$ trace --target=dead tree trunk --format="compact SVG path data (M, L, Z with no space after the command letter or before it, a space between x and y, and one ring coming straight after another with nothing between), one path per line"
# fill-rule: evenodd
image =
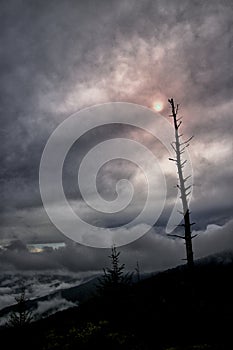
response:
M183 209L184 224L181 225L184 226L185 232L184 237L180 236L179 237L185 240L186 251L186 255L188 267L193 267L194 263L192 244L192 239L196 236L192 236L191 231L191 226L194 224L190 222L190 213L188 205L188 201L187 198L190 192L189 193L190 186L185 187L185 183L190 176L184 179L183 168L187 160L182 161L182 153L184 153L185 148L189 145L189 141L193 138L192 137L188 140L184 142L180 142L181 136L179 133L179 128L181 124L180 118L177 119L179 105L175 105L173 98L172 98L167 101L170 103L172 112L171 116L174 122L175 136L175 142L171 143L176 155L176 159L170 158L169 159L176 162L178 174L179 182L177 186L180 191Z

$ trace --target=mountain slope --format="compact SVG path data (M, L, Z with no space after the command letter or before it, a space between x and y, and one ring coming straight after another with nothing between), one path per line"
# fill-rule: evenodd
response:
M231 331L233 316L233 286L232 282L233 270L233 264L228 258L228 263L218 259L208 259L212 261L205 263L201 260L191 272L184 266L162 272L149 278L145 279L126 290L110 295L92 297L83 301L79 307L60 312L46 319L38 321L19 331L15 329L2 330L0 335L2 339L12 340L22 338L24 349L92 349L97 346L103 349L166 349L173 346L178 346L183 349L199 344L197 348L216 349L231 349L233 343L231 335ZM75 297L75 288L71 294L66 297ZM85 296L85 287L82 292Z

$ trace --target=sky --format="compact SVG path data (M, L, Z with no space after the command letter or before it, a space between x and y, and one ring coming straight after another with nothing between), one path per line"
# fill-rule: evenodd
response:
M232 211L233 185L232 147L233 73L232 65L233 43L233 5L231 0L212 1L162 0L125 1L102 0L98 1L56 0L35 2L24 0L1 1L0 94L1 141L0 158L1 166L0 237L1 247L9 243L9 248L0 250L1 270L37 270L65 269L72 271L84 271L99 270L106 264L107 249L88 248L80 244L74 244L51 223L43 207L39 189L39 166L43 150L49 137L56 128L72 114L94 105L112 102L126 102L152 108L155 102L161 105L161 115L167 118L170 112L167 99L173 96L180 105L180 112L183 117L182 132L188 137L195 135L189 149L194 173L194 184L191 202L192 219L197 223L193 231L200 233L194 244L196 256L202 256L233 248L232 234L233 218ZM140 260L143 270L150 271L177 265L184 256L183 242L166 237L164 229L176 197L176 170L161 145L144 132L134 128L120 125L108 125L96 128L83 136L71 149L64 164L64 186L67 197L90 223L108 228L119 227L139 211L138 205L145 200L142 176L139 169L124 160L111 161L101 168L97 178L98 191L107 200L114 199L116 182L123 177L132 181L136 193L131 207L119 215L100 215L91 210L84 209L80 192L74 185L77 167L88 151L104 140L110 140L117 137L125 137L142 143L157 155L166 174L167 198L162 215L150 232L138 240L122 248L122 255L131 269ZM34 254L27 250L26 244L40 243L66 242L67 246L56 250Z

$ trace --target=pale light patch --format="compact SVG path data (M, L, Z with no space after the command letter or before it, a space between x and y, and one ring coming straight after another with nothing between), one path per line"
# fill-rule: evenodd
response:
M164 106L162 102L160 101L155 101L153 104L153 109L158 112L162 111Z
M232 149L233 146L232 143L225 140L218 140L220 141L215 141L211 143L206 144L202 144L200 143L197 145L195 145L195 149L193 151L194 154L197 158L201 156L206 159L212 163L217 163L223 161L227 158L231 159Z

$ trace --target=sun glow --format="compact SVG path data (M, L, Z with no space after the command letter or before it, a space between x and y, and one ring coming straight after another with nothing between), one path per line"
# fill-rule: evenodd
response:
M163 103L161 102L157 101L153 103L153 109L158 112L162 111L163 107Z

